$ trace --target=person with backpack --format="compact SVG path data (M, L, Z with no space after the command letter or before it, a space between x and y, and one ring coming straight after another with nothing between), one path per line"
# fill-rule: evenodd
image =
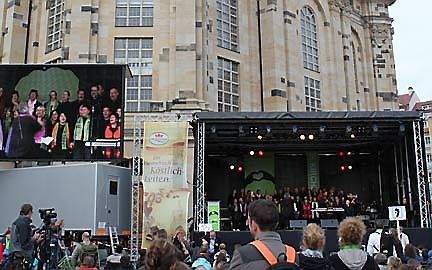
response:
M97 246L90 241L90 235L87 231L82 234L82 242L73 250L71 261L72 259L72 265L75 267L80 266L83 262L85 257L92 257L94 261L94 265L92 266L97 266L98 264L98 250Z
M235 250L230 266L230 269L240 270L245 269L252 270L275 269L298 269L296 263L296 253L295 249L283 243L279 234L275 231L278 224L279 218L278 210L275 204L270 201L261 199L253 202L249 205L248 225L251 233L255 240L252 242Z
M340 223L338 231L340 251L329 257L329 259L333 268L339 270L380 270L373 257L361 249L362 240L366 232L366 228L363 222L356 218L347 218Z
M331 269L329 261L324 257L322 252L324 248L325 242L325 235L323 229L316 224L312 223L306 226L303 231L303 235L302 246L303 251L298 254L298 262L300 269L305 270L324 270Z

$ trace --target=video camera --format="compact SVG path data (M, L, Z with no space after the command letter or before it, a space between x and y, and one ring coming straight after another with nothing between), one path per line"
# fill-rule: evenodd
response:
M40 209L38 210L40 215L40 217L45 225L49 225L54 224L57 220L57 214L54 208L50 208L48 209Z

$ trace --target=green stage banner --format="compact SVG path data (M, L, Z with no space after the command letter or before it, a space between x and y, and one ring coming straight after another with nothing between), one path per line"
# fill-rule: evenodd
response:
M319 157L318 153L314 152L308 152L306 155L307 159L307 163L308 183L308 188L311 189L316 188L314 189L319 189L320 187L320 180L319 161Z
M218 201L209 201L208 204L208 223L211 224L213 230L216 231L220 231L220 202Z
M188 123L184 122L145 122L144 127L143 170L142 182L144 191L143 212L143 236L142 247L147 247L152 243L145 238L148 234L153 235L155 231L165 229L169 237L173 235L178 227L181 226L187 231L188 203L190 191L188 186L186 177L187 159L187 141Z

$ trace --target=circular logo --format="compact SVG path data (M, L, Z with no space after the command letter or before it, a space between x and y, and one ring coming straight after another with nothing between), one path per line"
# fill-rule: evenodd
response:
M154 145L163 145L167 143L169 139L168 135L162 132L155 132L151 134L150 138L150 142Z

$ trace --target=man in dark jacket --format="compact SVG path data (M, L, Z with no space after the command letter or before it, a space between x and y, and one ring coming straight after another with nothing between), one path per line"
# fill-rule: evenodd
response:
M261 199L250 203L249 210L248 224L252 235L255 239L260 241L277 259L283 254L286 254L286 248L281 239L280 235L275 231L278 223L278 211L276 205L270 201ZM250 244L248 244L239 248L235 251L230 265L230 269L239 269L258 270L267 269L270 265L264 257L256 247ZM288 256L288 262L295 262L295 251L292 250L293 256Z
M10 141L8 143L8 157L13 158L29 158L36 157L35 154L39 152L36 144L34 140L34 136L42 127L29 113L27 104L23 103L20 103L18 108L19 112L19 116L13 120L11 127Z
M35 233L32 238L31 220L33 212L33 207L29 204L24 204L21 208L20 212L20 216L14 221L11 227L11 239L9 248L12 260L12 266L18 266L24 264L29 264L32 260L35 244L40 238L39 234Z

